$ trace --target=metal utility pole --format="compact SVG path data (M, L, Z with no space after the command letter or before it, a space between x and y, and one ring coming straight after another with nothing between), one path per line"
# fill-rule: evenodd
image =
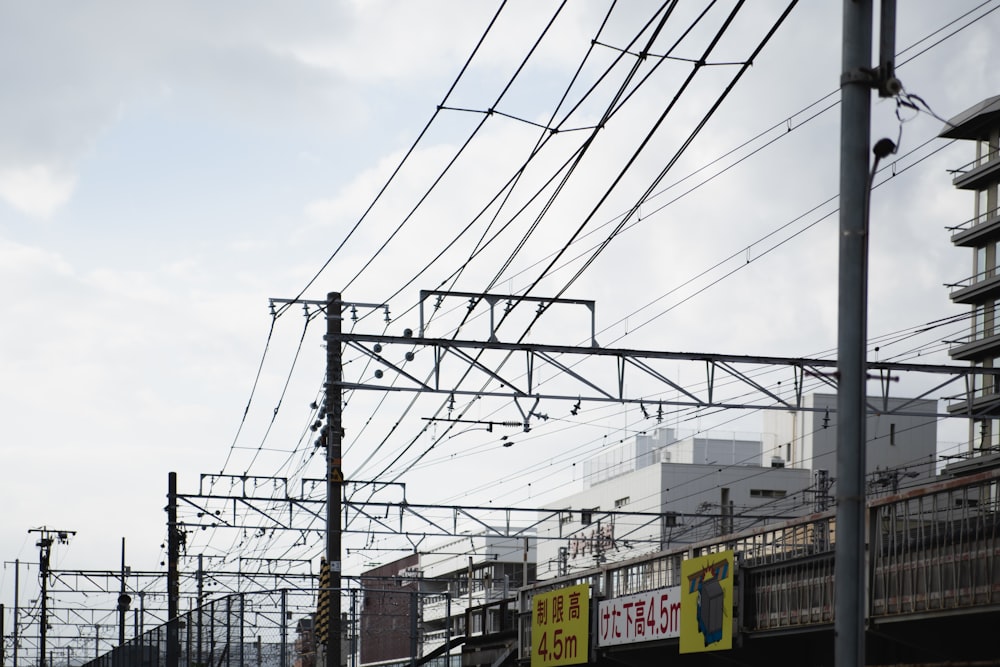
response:
M14 587L13 629L12 632L13 659L12 661L13 667L18 667L19 639L19 581L20 563L19 558L12 562L15 568ZM4 561L5 566L11 563L8 561Z
M69 537L76 534L77 531L55 530L44 527L36 529L29 529L29 533L39 533L40 537L36 545L39 549L41 593L40 606L39 635L39 667L46 667L45 656L47 640L48 610L47 598L48 592L48 578L51 549L54 541L63 544L68 544Z
M867 290L869 229L871 92L874 87L885 97L900 92L893 75L895 15L895 0L882 0L880 50L880 67L872 70L872 0L844 0L841 93L838 341L838 409L835 578L835 667L857 667L865 664L865 617L867 608L865 554L865 472L866 468Z
M341 571L342 567L341 550L342 525L341 521L342 507L341 502L344 481L341 456L343 430L341 390L342 374L342 355L340 337L342 326L342 305L340 292L330 292L327 296L326 306L327 332L326 339L327 353L325 393L325 403L327 423L327 533L326 556L330 571L330 597L329 626L326 645L326 667L340 667L341 655Z
M865 421L867 326L867 216L868 207L871 86L870 73L872 30L872 0L844 0L841 93L838 339L837 510L836 515L837 537L835 556L835 667L857 667L865 664L864 618L865 594L864 545L865 503L864 479L865 463Z
M204 582L203 559L203 554L198 554L196 579L197 583L197 610L196 633L196 642L197 640L196 654L198 662L202 663L203 627Z
M120 591L118 598L118 604L117 608L119 616L119 632L118 643L119 647L124 646L125 642L125 635L127 612L130 606L131 600L130 596L126 592L126 574L127 570L125 556L125 539L123 536L121 544L121 568Z
M168 514L167 527L168 536L167 575L167 587L168 613L166 633L166 667L178 667L180 654L179 635L179 599L180 595L179 576L180 532L177 523L177 472L169 472L168 477L168 504L166 510Z

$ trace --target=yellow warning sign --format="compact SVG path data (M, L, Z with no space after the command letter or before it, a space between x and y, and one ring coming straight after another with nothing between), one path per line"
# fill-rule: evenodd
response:
M344 480L343 475L340 469L335 468L331 472L331 481L338 483L343 483Z
M734 556L734 551L725 551L682 561L681 566L681 607L679 652L684 653L728 650L732 648Z
M586 663L588 659L589 635L589 584L582 584L536 595L532 598L532 634L531 667L549 667Z

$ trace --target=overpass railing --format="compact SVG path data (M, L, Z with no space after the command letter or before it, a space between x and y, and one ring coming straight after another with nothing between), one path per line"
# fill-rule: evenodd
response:
M1000 603L1000 470L993 470L927 485L868 501L867 518L868 617L874 618L973 608ZM540 582L521 592L518 609L522 657L530 649L531 597L536 594L581 583L590 583L593 599L609 599L680 585L683 559L729 550L735 551L738 572L737 607L735 611L740 632L772 632L834 623L834 555L836 540L835 509L752 531L744 532L585 571L564 578Z

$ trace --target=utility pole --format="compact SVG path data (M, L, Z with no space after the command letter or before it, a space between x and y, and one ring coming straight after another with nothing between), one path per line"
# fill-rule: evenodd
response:
M120 591L118 599L119 629L118 645L121 647L125 645L125 633L127 612L130 606L131 600L130 596L126 592L126 574L125 543L125 538L123 537L121 543L121 568Z
M196 579L197 583L197 606L196 639L197 643L196 650L196 656L199 663L202 663L203 627L204 582L203 559L203 554L198 554Z
M528 568L529 546L529 538L524 536L523 541L522 566L522 586L527 588L528 582Z
M342 330L341 297L340 292L330 292L327 296L326 306L327 332L326 340L327 350L325 401L327 420L327 534L326 555L330 571L330 605L326 652L326 667L340 667L341 653L341 572L342 568L341 549L342 526L341 519L342 510L341 501L344 481L341 458L342 438L343 434L341 389L342 373L342 353L339 338Z
M4 561L4 565L13 564L15 568L14 587L13 629L12 632L12 643L13 649L12 653L13 659L12 661L13 667L18 667L19 631L19 582L20 562L18 558L13 561ZM0 641L2 641L2 632L0 632Z
M15 583L13 629L13 667L18 667L19 643L19 559L15 559Z
M55 540L60 544L68 544L69 537L76 534L76 531L50 529L44 526L37 529L29 529L29 533L39 533L40 537L36 545L39 549L41 593L39 631L39 667L46 667L45 656L47 640L48 610L47 602L48 586L48 577L51 549Z
M872 0L844 0L841 93L838 338L837 510L836 515L837 537L835 553L835 667L857 667L865 664L864 618L865 596L864 544L865 504L864 478L865 464L865 419L867 330L867 214L868 210L871 85Z
M865 556L865 515L867 334L867 303L869 222L871 179L869 166L871 106L871 91L876 88L885 97L900 92L893 70L894 56L895 0L881 0L880 66L872 70L873 0L844 0L841 89L838 343L838 409L835 577L835 667L857 667L865 664L865 618L867 606Z
M166 510L168 514L167 527L168 536L167 575L167 587L168 613L166 633L166 667L178 667L180 654L179 635L179 599L180 595L179 576L180 532L177 523L177 472L169 472L168 477L168 504Z

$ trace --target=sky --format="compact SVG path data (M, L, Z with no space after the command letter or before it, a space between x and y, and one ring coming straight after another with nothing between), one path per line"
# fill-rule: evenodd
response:
M686 35L703 3L681 2L642 60L635 59L661 16L658 3L623 2L605 19L609 3L497 2L338 2L2 3L0 7L0 472L0 602L13 605L14 559L37 565L36 527L77 532L52 555L54 568L110 570L118 566L123 537L132 569L157 570L164 558L167 477L176 471L181 492L232 491L232 476L279 477L301 491L324 471L310 431L324 380L323 318L315 306L271 307L270 299L322 300L333 290L355 304L388 304L390 315L362 306L352 332L398 336L417 327L419 289L594 299L599 344L637 349L831 359L836 345L840 2L799 2L689 145L686 141L784 10L780 2L748 2L689 83L685 83L734 3L721 1ZM967 323L935 328L921 337L887 337L965 312L948 302L946 285L972 274L969 253L952 247L947 229L972 217L971 195L953 190L950 172L972 160L972 146L936 139L945 119L1000 91L999 2L908 0L898 8L897 73L914 108L872 96L872 140L887 136L898 144L872 196L869 314L870 358L945 363L946 340L964 335ZM345 397L345 476L405 483L409 502L540 507L578 489L583 460L654 425L623 405L591 405L575 420L568 405L540 404L530 434L514 428L506 448L500 432L427 420L444 409L442 396L356 390ZM188 551L219 557L318 557L322 547L312 534L300 546L212 529L189 535ZM569 345L589 343L588 316L568 307L540 318L525 341ZM699 432L760 432L760 414L673 413L676 427ZM351 535L344 570L356 573L388 557L391 540ZM451 414L472 420L518 420L516 405L463 399ZM462 298L452 297L427 332L448 338L465 310ZM374 370L358 354L346 354L345 379L370 381ZM520 340L531 318L518 310L499 335L506 343ZM965 426L941 423L939 451L954 451ZM459 336L482 341L489 330L479 316ZM573 171L563 168L584 143L588 149ZM677 381L701 381L678 366ZM513 187L504 187L532 155Z

